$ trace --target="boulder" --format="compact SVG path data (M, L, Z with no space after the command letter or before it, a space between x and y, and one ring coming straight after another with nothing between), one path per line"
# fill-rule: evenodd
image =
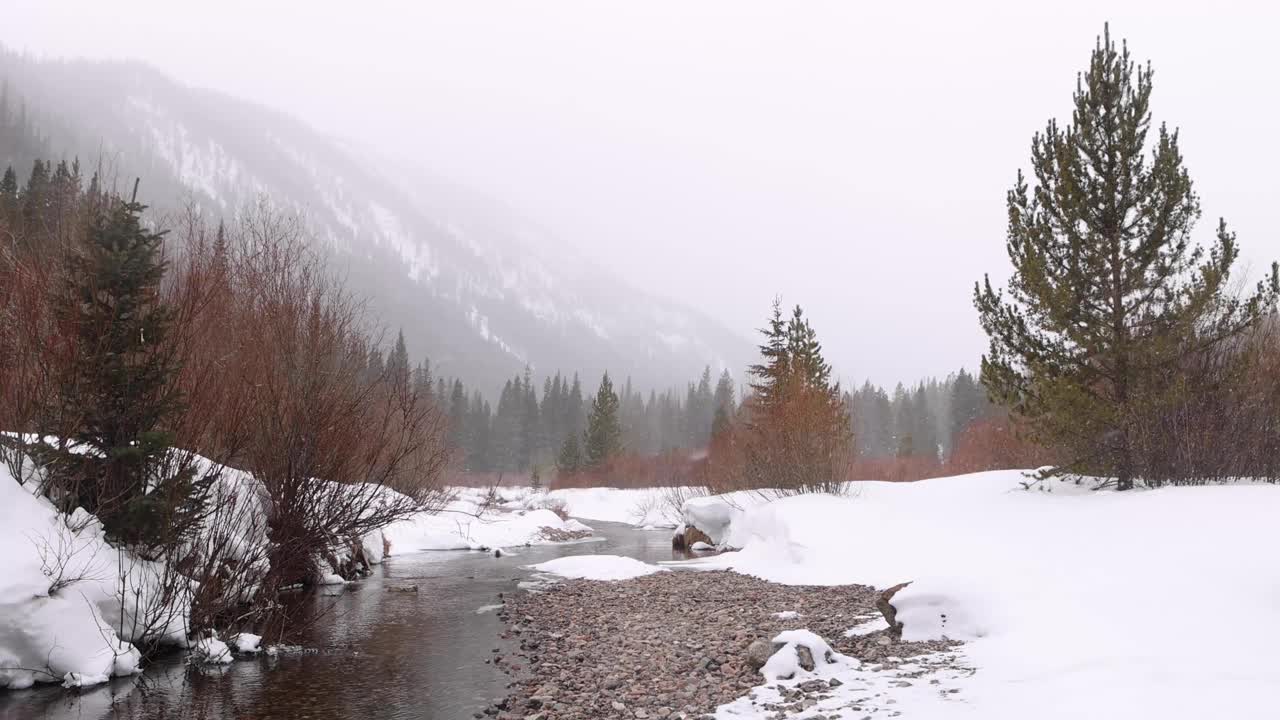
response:
M766 664L768 660L782 645L774 643L767 639L761 638L753 641L748 647L746 653L746 661L753 671L757 671Z
M708 547L715 545L709 536L698 528L691 525L684 525L677 529L673 536L672 543L673 550L692 550L695 544L703 543Z
M804 645L796 644L795 649L800 667L807 672L812 672L815 668L815 662L810 648Z

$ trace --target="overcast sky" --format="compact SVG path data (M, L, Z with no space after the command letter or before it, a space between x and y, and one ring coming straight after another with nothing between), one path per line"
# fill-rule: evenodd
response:
M695 306L745 335L760 325L774 294L806 306L842 378L890 383L975 365L985 345L969 295L984 271L1006 275L1004 193L1028 159L1030 138L1052 116L1068 118L1071 90L1105 21L1155 68L1154 117L1182 128L1183 151L1206 212L1198 234L1207 239L1219 214L1231 223L1255 272L1280 255L1280 142L1276 140L1280 16L1260 3L1001 2L872 3L454 2L192 2L177 0L2 0L0 42L41 55L140 58L191 84L214 88L294 112L321 130L371 144L504 199L641 287Z

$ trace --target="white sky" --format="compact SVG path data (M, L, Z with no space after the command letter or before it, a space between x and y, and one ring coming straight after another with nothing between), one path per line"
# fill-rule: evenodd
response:
M245 2L0 0L0 43L41 54L140 58L191 84L212 87L293 112L324 131L366 142L508 201L639 286L697 307L746 335L760 325L775 293L806 306L841 376L890 384L975 364L985 345L970 299L972 284L985 271L1004 277L1005 191L1028 160L1030 137L1051 115L1067 119L1071 92L1104 21L1156 70L1154 117L1182 128L1183 151L1205 208L1199 235L1208 238L1220 214L1238 231L1246 261L1258 270L1280 255L1280 226L1272 207L1280 195L1280 143L1276 138L1279 12L1259 3L1002 2L873 3L459 2Z

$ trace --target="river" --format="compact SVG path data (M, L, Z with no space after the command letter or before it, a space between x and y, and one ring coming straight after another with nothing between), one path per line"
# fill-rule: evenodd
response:
M228 718L259 720L399 719L450 720L470 718L504 694L509 678L492 661L510 648L499 636L504 625L495 612L481 609L499 603L498 593L521 592L517 584L531 579L532 573L520 567L572 554L617 554L651 562L673 559L669 532L637 529L623 524L588 521L597 534L591 541L514 549L499 559L490 553L459 551L418 552L390 557L368 578L347 585L318 589L303 600L322 612L320 620L302 631L296 642L306 650L209 667L188 667L181 656L170 656L151 664L143 674L76 692L49 685L0 695L0 720L94 720L110 718L137 720Z

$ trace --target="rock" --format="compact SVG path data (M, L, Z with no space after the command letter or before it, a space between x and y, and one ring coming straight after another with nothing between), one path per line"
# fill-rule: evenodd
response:
M775 645L769 640L761 638L754 641L749 645L746 651L746 662L751 669L757 671L766 664L775 651Z
M806 645L796 645L795 650L800 667L807 672L812 672L816 667L811 650Z
M840 687L844 683L837 678L831 678L828 682L830 687Z
M603 684L603 687L608 690L613 690L622 686L623 682L621 678L615 675L611 675L606 678Z
M624 703L617 701L613 701L611 704L612 709L619 712L623 711L627 708Z
M674 535L672 545L675 550L688 550L693 549L694 544L703 543L709 547L714 547L714 544L708 535L694 526L686 525L682 533L678 532Z

